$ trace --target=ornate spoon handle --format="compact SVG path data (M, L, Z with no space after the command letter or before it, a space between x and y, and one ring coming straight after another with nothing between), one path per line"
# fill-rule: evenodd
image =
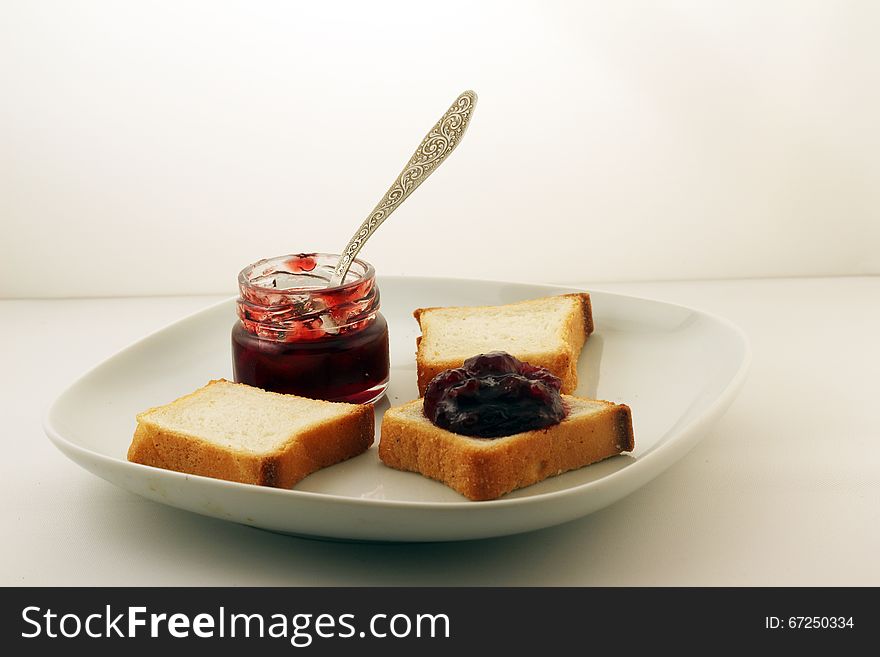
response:
M424 138L403 170L378 204L362 224L343 250L330 282L330 286L337 286L343 281L354 259L366 241L378 228L388 216L402 204L419 185L433 173L455 148L463 137L477 101L477 95L472 91L464 91L455 101L449 109Z

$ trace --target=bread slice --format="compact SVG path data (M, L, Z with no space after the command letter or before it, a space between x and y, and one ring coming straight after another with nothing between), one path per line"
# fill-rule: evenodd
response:
M327 402L265 391L246 385L217 380L166 405L150 409L137 416L137 427L127 455L129 461L172 470L238 482L283 488L289 488L311 473L364 452L374 440L374 412L372 406Z
M488 500L495 499L513 490L534 484L549 477L590 464L634 448L631 413L629 406L562 395L569 411L562 422L547 428L491 439L463 436L435 426L423 413L423 399L387 410L382 421L379 457L387 465L397 469L416 472L445 484L472 500Z
M505 351L525 362L547 368L562 380L562 393L573 393L578 384L577 363L584 341L594 331L589 293L576 293L542 298L499 306L422 308L413 311L423 333L417 340L418 393L423 396L430 381L441 371L461 366L466 359L478 354L493 351Z

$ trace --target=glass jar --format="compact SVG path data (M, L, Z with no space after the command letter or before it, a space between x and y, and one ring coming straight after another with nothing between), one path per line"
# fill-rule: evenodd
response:
M387 322L379 312L380 303L374 268L363 260L355 260L341 286L327 287L339 255L313 253L281 256L256 262L239 273L238 320L232 330L234 380L267 390L319 399L357 403L375 402L384 394L389 378L389 348Z

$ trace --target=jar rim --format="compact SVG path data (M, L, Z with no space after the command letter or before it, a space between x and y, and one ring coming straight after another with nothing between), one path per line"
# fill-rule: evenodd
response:
M346 276L347 279L354 272L354 278L339 285L318 287L312 286L302 286L286 288L279 288L260 285L252 282L252 277L257 268L276 261L285 262L295 258L313 257L338 260L342 254L335 254L318 252L308 253L286 254L263 259L250 264L239 272L238 279L239 286L244 286L251 289L269 292L276 294L300 294L317 292L328 293L342 291L356 286L375 277L375 268L367 261L357 258L352 261L352 267ZM360 273L354 270L354 265L358 265L364 270Z

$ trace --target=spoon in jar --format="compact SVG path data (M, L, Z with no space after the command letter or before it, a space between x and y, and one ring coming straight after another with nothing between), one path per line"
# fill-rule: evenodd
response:
M436 170L455 148L463 137L472 115L478 97L472 90L461 93L448 110L424 138L400 174L380 201L355 233L342 252L328 286L335 287L342 283L353 261L365 243L391 213L399 207L422 182Z

